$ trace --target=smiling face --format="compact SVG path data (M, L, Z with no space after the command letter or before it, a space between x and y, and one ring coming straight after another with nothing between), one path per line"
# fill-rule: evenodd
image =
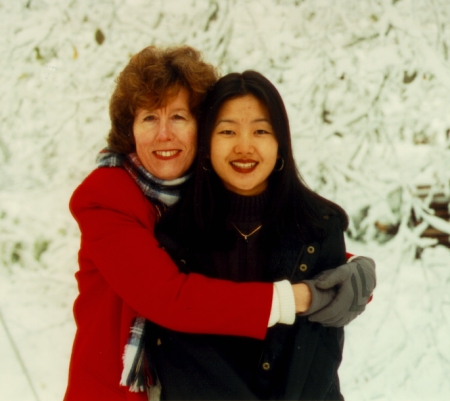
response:
M216 118L211 138L211 150L210 154L212 167L221 179L227 189L238 194L248 196L256 195L262 192L267 188L268 178L275 166L278 152L278 144L270 120L267 108L253 95L247 95L229 100L223 103Z
M189 93L185 88L181 88L177 95L170 99L165 106L152 110L138 109L134 118L133 129L137 155L146 169L152 174L160 179L169 180L182 176L190 167L195 157L197 148L197 123L189 108Z

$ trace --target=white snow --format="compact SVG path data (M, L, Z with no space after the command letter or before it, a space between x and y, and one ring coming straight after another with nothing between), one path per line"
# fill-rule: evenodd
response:
M207 60L219 66L223 73L251 68L266 74L281 91L289 112L296 160L306 182L315 190L343 205L351 218L347 248L353 253L371 256L377 261L378 284L373 302L362 315L346 328L346 345L340 373L343 393L349 401L382 400L448 400L450 392L450 249L430 246L436 241L419 237L428 224L448 233L450 224L434 216L428 207L432 197L419 198L417 185L429 185L432 194L450 195L450 63L450 2L443 0L349 0L334 2L327 0L153 0L78 0L74 1L22 0L0 3L0 86L3 90L0 117L0 395L2 401L61 400L65 390L69 357L75 328L71 308L77 293L75 278L80 233L66 206L73 190L94 166L95 155L104 145L109 126L108 103L115 79L131 55L150 44L169 45L187 43L201 50ZM383 236L374 226L379 223L399 226L396 237ZM410 226L411 210L427 222L415 227ZM417 247L425 248L419 260L414 258ZM105 39L100 45L95 33L101 31Z

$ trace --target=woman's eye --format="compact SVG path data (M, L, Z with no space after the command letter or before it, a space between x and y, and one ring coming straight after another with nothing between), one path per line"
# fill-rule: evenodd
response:
M254 132L258 135L268 134L269 132L263 129L259 129L261 130L257 130Z
M231 130L223 130L219 132L220 134L227 135L232 135L234 132Z
M144 117L144 121L153 121L157 118L153 115L148 115Z
M186 120L184 119L186 118L181 115L177 114L173 116L173 119L178 120Z

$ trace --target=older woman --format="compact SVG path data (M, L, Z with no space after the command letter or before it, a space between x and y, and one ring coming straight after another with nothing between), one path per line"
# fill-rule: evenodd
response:
M367 259L358 259L347 265L343 232L348 224L347 215L341 207L311 191L303 182L297 171L292 153L289 124L283 102L276 88L263 75L248 70L242 74L232 73L220 79L205 101L205 112L199 128L199 148L194 180L183 201L167 214L157 226L157 236L170 252L186 259L185 271L202 273L210 277L231 279L237 282L274 281L289 278L293 283L308 282L318 275L324 287L332 285L337 272L347 275L355 290L346 311L362 311L375 285L374 269ZM284 400L342 400L337 371L341 360L344 335L342 327L324 327L340 325L330 321L319 324L301 314L292 326L278 325L270 329L264 340L239 336L196 335L181 333L154 325L148 340L162 386L162 400L248 400L261 399Z
M331 289L320 290L303 284L290 285L286 280L275 283L240 283L209 278L196 273L186 274L180 272L186 261L175 253L171 255L175 263L158 244L153 235L153 226L165 209L177 202L189 177L189 169L196 155L197 141L197 119L199 108L207 90L217 79L214 67L202 61L198 52L189 47L163 49L149 47L134 56L120 75L110 103L111 129L108 139L108 150L99 155L99 168L92 172L75 191L71 199L70 208L81 229L81 245L79 255L79 270L76 275L80 292L74 306L77 331L73 347L65 400L106 400L147 399L144 392L134 393L148 387L156 377L141 341L146 319L173 330L189 333L236 335L260 339L264 338L268 327L278 323L293 323L296 312L308 311L312 313L328 304L335 294Z
M206 91L217 79L214 67L202 61L198 52L188 47L165 49L149 47L134 56L120 75L110 105L112 127L108 139L109 151L101 154L98 161L101 168L94 170L75 191L70 202L70 208L81 229L81 246L79 254L79 270L76 274L80 293L73 307L77 328L72 354L65 400L118 400L147 397L142 393L136 394L119 385L120 380L132 390L141 390L151 377L136 376L133 372L145 372L146 359L140 343L143 327L143 317L169 328L186 332L240 335L263 339L268 326L280 321L292 322L295 309L289 283L279 284L279 289L289 287L287 294L287 319L278 303L286 291L277 291L273 284L265 283L242 284L205 278L197 274L183 275L153 237L153 226L162 210L176 202L189 175L188 170L196 154L197 117L198 109ZM126 372L122 376L122 356L133 324L132 333L124 358ZM299 310L307 309L310 296L303 288L303 304Z

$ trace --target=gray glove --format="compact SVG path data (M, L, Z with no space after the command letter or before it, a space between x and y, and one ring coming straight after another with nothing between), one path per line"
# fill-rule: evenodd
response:
M312 322L318 322L324 326L341 327L349 323L364 311L366 306L370 299L373 291L376 285L375 263L372 259L364 257L357 257L350 262L333 269L327 270L318 276L314 281L315 287L319 290L329 290L335 288L337 289L337 293L334 299L329 304L318 311L309 315L308 319Z

